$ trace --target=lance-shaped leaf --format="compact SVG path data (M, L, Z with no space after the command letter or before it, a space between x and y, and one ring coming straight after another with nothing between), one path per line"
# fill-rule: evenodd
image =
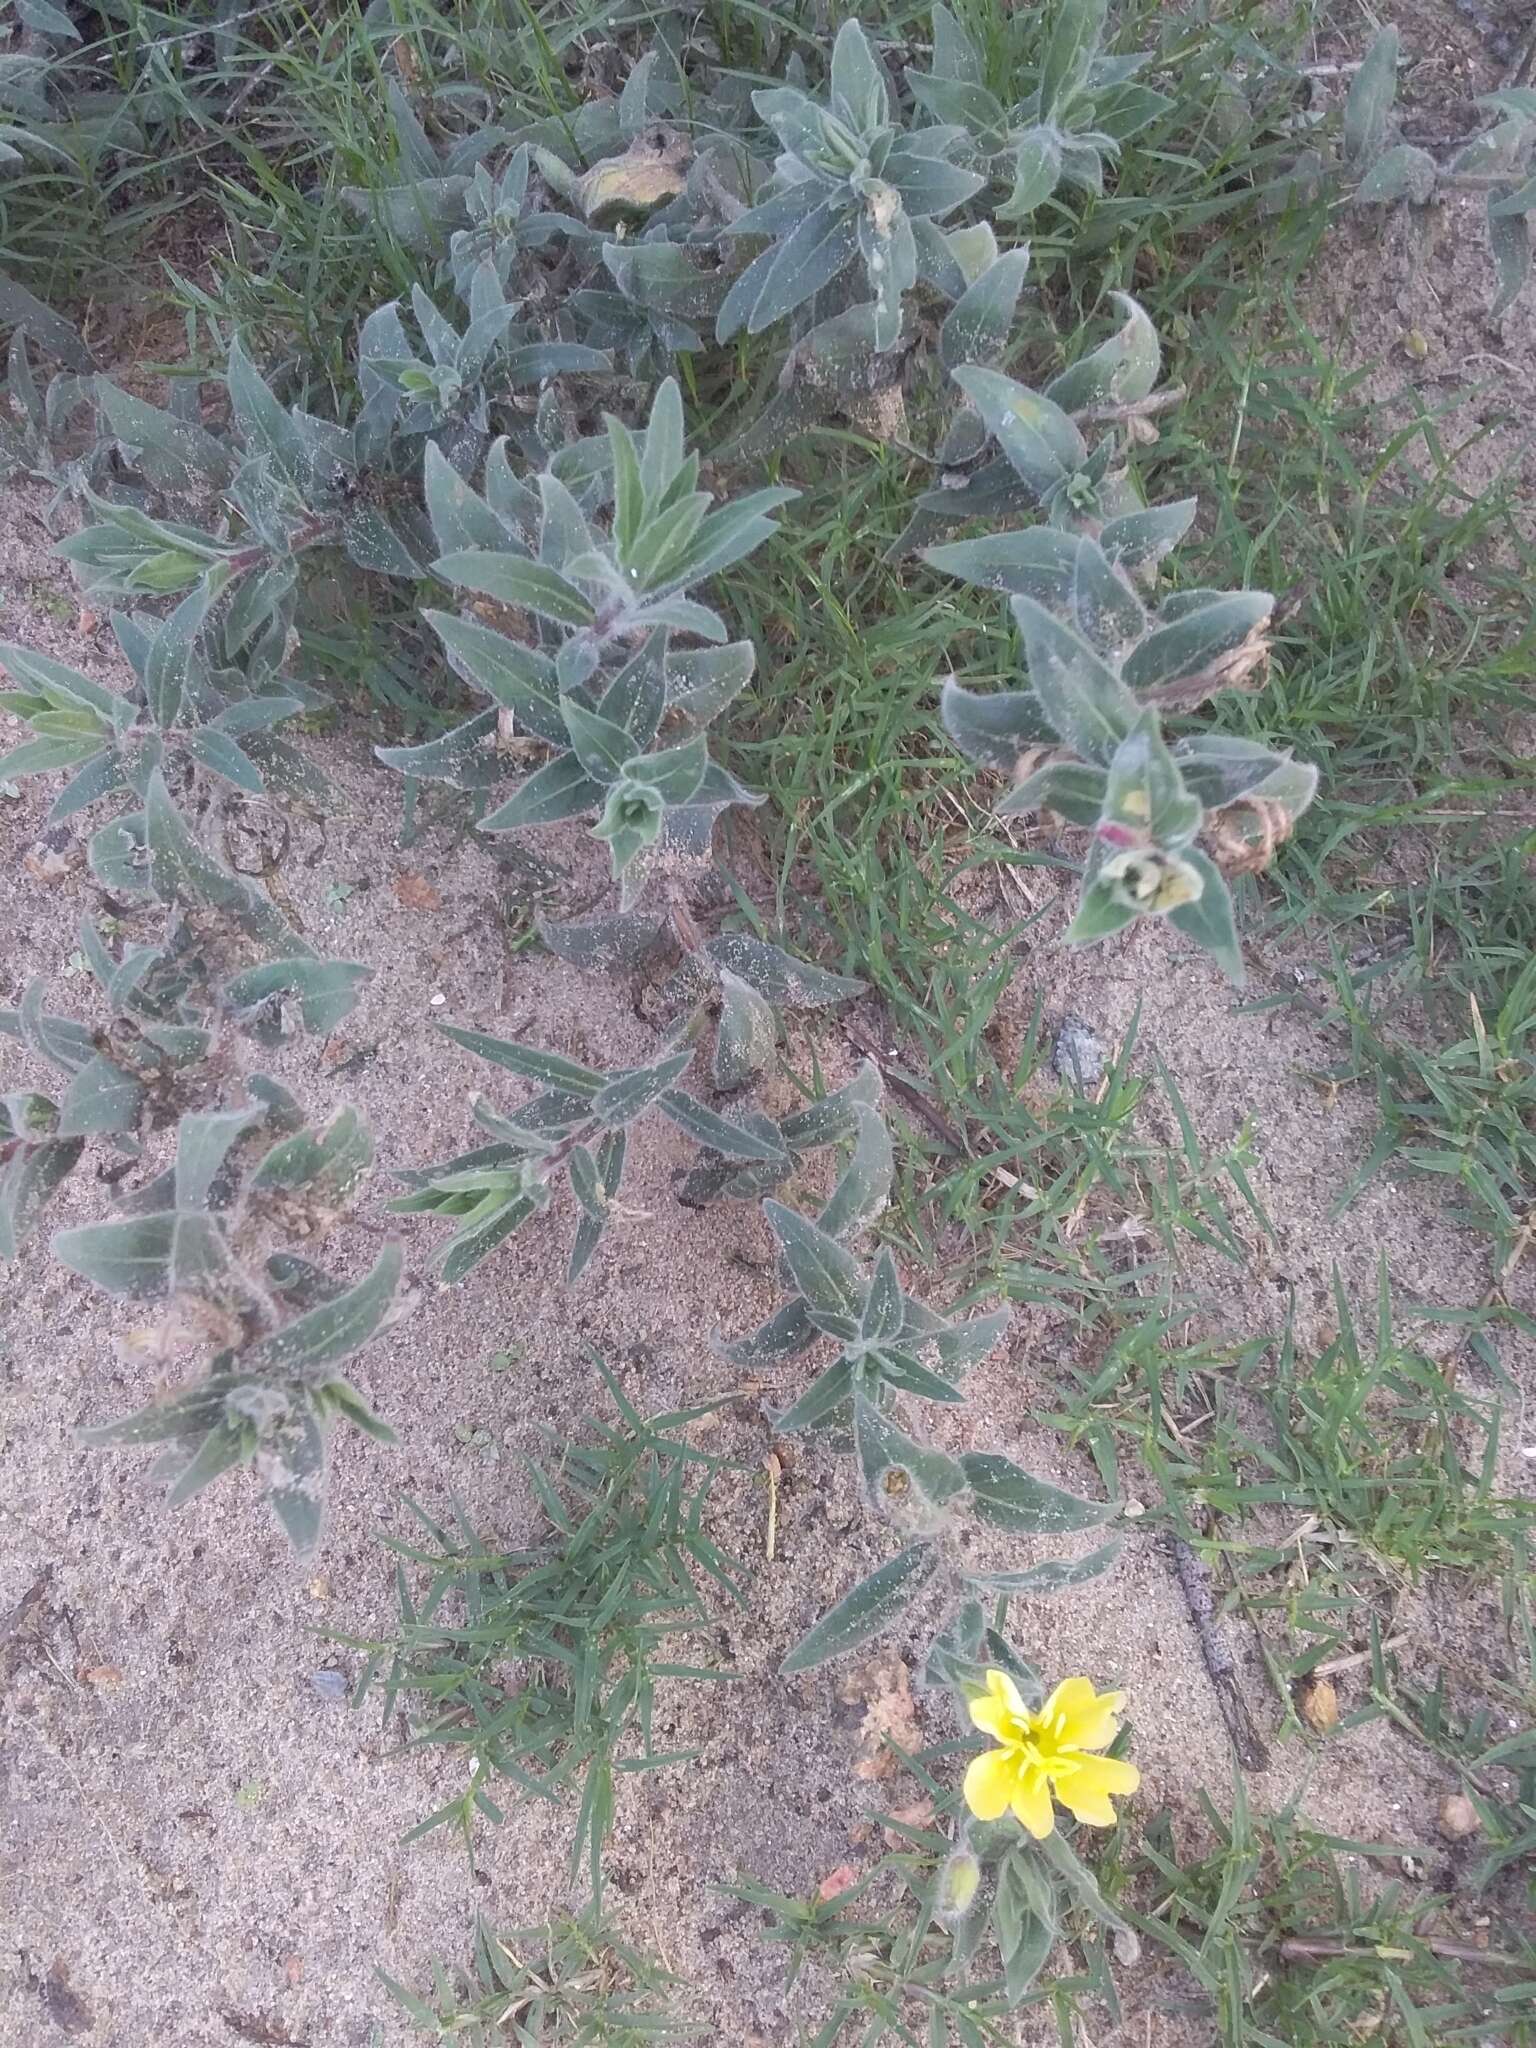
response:
M818 1333L811 1321L804 1301L797 1298L786 1303L758 1330L745 1337L728 1341L716 1341L716 1348L730 1363L745 1367L779 1363L804 1351L817 1339ZM844 1369L843 1399L847 1395L847 1375Z
M696 1142L707 1146L731 1159L758 1162L788 1169L791 1159L783 1145L754 1130L721 1115L682 1090L669 1087L659 1098L665 1115Z
M1113 830L1126 836L1120 843L1137 844L1148 833L1159 848L1183 850L1193 841L1202 821L1202 803L1186 789L1179 769L1158 728L1155 713L1145 712L1113 754L1105 780L1104 807L1099 827L1100 836L1108 841Z
M290 1194L303 1193L312 1200L339 1206L351 1193L372 1163L374 1148L371 1130L354 1109L342 1108L323 1130L300 1129L272 1145L252 1171L246 1184L253 1195L267 1190Z
M1065 412L1041 395L994 371L965 365L954 372L955 380L975 407L1016 473L1033 494L1040 498L1067 480L1088 459L1084 438Z
M1246 979L1231 894L1225 880L1211 860L1197 847L1190 847L1181 856L1199 876L1202 887L1197 899L1176 906L1168 913L1171 924L1211 953L1230 981L1240 987Z
M1041 120L1049 120L1067 110L1087 81L1102 42L1107 11L1107 0L1060 0L1054 14L1041 69L1038 100Z
M1121 291L1110 294L1124 314L1123 325L1111 338L1061 372L1045 388L1046 398L1067 413L1079 413L1091 409L1121 405L1146 398L1154 389L1161 367L1161 347L1155 326L1136 300Z
M80 1226L57 1233L52 1242L53 1254L65 1265L107 1292L133 1297L154 1297L168 1291L175 1212L161 1212Z
M583 1210L573 1242L567 1273L568 1283L574 1283L584 1270L601 1237L621 1185L627 1150L627 1134L623 1127L607 1131L592 1155L578 1145L571 1154L571 1183Z
M595 609L579 588L547 565L506 552L473 549L450 551L432 564L436 572L454 585L484 594L499 602L568 627L588 626L595 617Z
M1014 597L1011 604L1023 638L1030 680L1044 715L1058 736L1084 759L1106 766L1140 714L1140 705L1117 673L1081 636L1030 597Z
M848 1318L856 1329L867 1287L857 1261L831 1236L814 1223L774 1200L767 1200L762 1206L777 1239L793 1283L813 1312Z
M137 1128L145 1092L139 1079L105 1054L97 1054L74 1077L60 1105L57 1135L62 1138L81 1138L131 1132Z
M780 1433L788 1435L823 1427L835 1420L843 1421L854 1386L854 1371L852 1359L845 1354L819 1374L791 1406L774 1419ZM822 1335L810 1311L799 1303L812 1337Z
M486 691L500 707L512 713L515 723L536 738L564 747L569 737L561 713L553 666L547 656L477 621L427 609L422 615L441 639L454 670L474 686Z
M990 1453L966 1453L960 1459L975 1515L992 1526L1017 1534L1034 1536L1068 1533L1101 1525L1120 1512L1120 1502L1094 1503L1039 1480L1002 1455Z
M1000 1869L993 1914L999 1952L1003 1965L1005 1995L1010 2008L1022 2000L1044 1966L1057 1939L1055 1900L1049 1879L1025 1853L1016 1852L1006 1858Z
M1380 152L1385 142L1396 95L1400 37L1395 26L1388 25L1380 30L1371 43L1355 75L1346 100L1343 124L1344 153L1347 162L1362 169Z
M1274 597L1258 590L1226 593L1194 593L1188 605L1163 605L1157 626L1126 656L1124 679L1134 690L1154 694L1212 671L1212 688L1222 687L1225 659L1239 652L1265 624L1274 608ZM1234 673L1232 682L1243 679Z
M85 1141L47 1139L37 1143L16 1143L0 1169L0 1262L12 1261L35 1225L41 1211L79 1161Z
M362 964L339 959L288 957L264 962L236 974L223 984L220 997L237 1017L252 1014L279 997L288 996L296 1000L305 1029L323 1036L332 1033L357 1004L363 982L370 978L374 970Z
M894 1176L894 1155L890 1132L877 1107L859 1104L853 1110L855 1140L853 1152L822 1211L817 1226L822 1234L841 1242L866 1230L886 1209Z
M563 1056L453 1025L442 1024L437 1027L449 1038L471 1052L527 1080L566 1091L591 1101L605 1084L603 1075Z
M498 712L492 707L435 740L410 746L375 747L375 755L385 765L418 778L444 781L462 790L484 789L497 779L500 768L491 744L498 723Z
M664 1097L691 1062L693 1056L691 1048L665 1056L656 1062L618 1075L604 1083L592 1099L592 1113L606 1123L616 1125L631 1122Z
M986 366L1000 360L1006 351L1031 255L1026 244L998 256L966 290L945 318L940 331L940 356L945 366L953 370L963 364Z
M479 830L492 833L554 823L597 809L604 802L604 785L588 776L576 754L570 753L549 761L527 778L507 802L480 821Z
M402 1271L402 1248L392 1243L384 1249L370 1273L354 1286L250 1346L241 1355L242 1371L251 1375L270 1374L312 1379L356 1353L381 1327L393 1304Z
M946 732L960 752L978 764L1012 776L1022 754L1054 741L1057 736L1034 690L1010 690L987 694L967 690L951 676L943 684L939 711Z
M1049 1559L1017 1571L974 1572L969 1575L970 1583L978 1589L1002 1597L1051 1595L1087 1582L1107 1570L1117 1559L1123 1546L1116 1538L1075 1560Z
M780 1670L786 1675L811 1669L834 1657L846 1654L893 1626L936 1569L939 1560L937 1550L929 1544L913 1544L861 1582L807 1633L784 1660Z
M770 1003L742 979L724 968L720 975L721 1007L711 1074L716 1087L729 1091L744 1086L770 1067L777 1049L777 1022Z
M726 932L706 942L705 950L716 966L737 976L776 1006L791 1008L817 1007L853 997L863 991L864 983L856 978L839 975L796 957L770 943L743 932Z

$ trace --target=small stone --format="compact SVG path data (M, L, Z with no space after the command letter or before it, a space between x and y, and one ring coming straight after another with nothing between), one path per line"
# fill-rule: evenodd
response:
M1297 1685L1295 1696L1297 1710L1304 1723L1314 1732L1320 1735L1327 1735L1338 1725L1339 1709L1336 1691L1331 1681L1325 1678L1306 1678Z
M1442 1800L1439 1810L1439 1827L1442 1834L1452 1840L1463 1840L1479 1832L1482 1822L1474 1804L1465 1794L1449 1794Z
M319 1697L330 1704L343 1704L346 1700L349 1688L346 1675L338 1670L328 1668L310 1672L310 1683Z
M1104 1074L1107 1059L1102 1042L1092 1026L1078 1016L1070 1015L1062 1021L1051 1055L1051 1067L1058 1077L1083 1091L1096 1087Z

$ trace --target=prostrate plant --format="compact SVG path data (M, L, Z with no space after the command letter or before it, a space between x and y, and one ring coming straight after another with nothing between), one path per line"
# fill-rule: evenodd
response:
M397 1314L401 1250L390 1244L364 1279L346 1285L284 1245L284 1239L311 1246L331 1230L372 1161L372 1135L352 1110L343 1110L323 1129L309 1129L289 1092L262 1076L251 1076L248 1107L182 1116L173 1163L121 1204L118 1218L62 1231L54 1240L54 1254L69 1268L113 1295L167 1302L164 1320L129 1339L133 1355L164 1360L190 1346L212 1346L214 1356L203 1380L152 1401L121 1421L81 1432L84 1442L104 1446L164 1444L154 1475L169 1483L171 1505L185 1501L231 1467L249 1465L297 1551L312 1550L322 1527L325 1438L335 1419L346 1419L386 1442L394 1438L340 1369Z
M698 487L699 455L686 449L680 391L671 378L658 389L647 426L635 433L614 417L581 479L566 483L553 465L530 485L517 481L499 448L487 460L482 497L428 450L427 495L439 551L435 572L476 597L470 616L426 612L454 668L493 705L434 742L377 749L381 759L404 772L478 792L499 781L507 749L532 741L549 756L479 823L485 833L513 832L595 814L594 833L607 842L620 893L617 911L581 922L553 922L541 928L553 951L591 969L633 968L681 955L676 987L719 1006L716 1085L739 1087L767 1065L776 1039L775 1008L828 1004L858 992L860 983L801 962L750 933L701 934L691 904L712 881L714 824L726 809L762 801L709 756L707 728L751 680L756 658L751 642L728 642L724 620L690 593L744 559L775 530L771 514L797 494L768 488L719 506Z
M0 389L0 480L7 481L20 474L54 485L55 495L44 515L50 521L62 503L83 492L97 479L107 451L98 440L89 440L83 450L71 449L69 427L77 412L94 402L95 379L68 369L54 373L41 388L32 364L29 327L18 326L10 339L4 384Z
M657 1751L653 1737L657 1682L668 1679L725 1680L730 1673L674 1661L671 1645L711 1620L700 1580L740 1603L741 1591L703 1524L713 1486L730 1461L693 1447L687 1429L722 1406L718 1401L642 1419L605 1368L599 1368L621 1417L619 1427L592 1422L593 1442L580 1442L569 1429L545 1432L559 1462L549 1472L530 1461L528 1472L547 1526L531 1544L509 1548L485 1538L460 1515L456 1529L444 1529L409 1502L427 1532L427 1548L389 1539L399 1558L400 1634L395 1643L356 1645L373 1652L359 1695L379 1685L387 1718L403 1698L420 1704L414 1743L468 1753L468 1789L420 1823L416 1836L453 1822L472 1849L475 1818L503 1819L486 1786L499 1777L534 1797L552 1800L572 1782L582 1789L570 1865L573 1879L586 1863L597 1909L601 1908L603 1846L613 1821L618 1777L690 1761L695 1751ZM427 1570L425 1591L413 1592L407 1565Z
M631 1125L655 1108L715 1156L789 1170L789 1155L771 1124L764 1130L724 1117L676 1085L695 1057L688 1045L644 1066L603 1073L547 1051L444 1024L445 1036L540 1087L542 1091L508 1117L477 1096L472 1113L494 1142L437 1165L405 1174L414 1191L391 1204L397 1213L425 1213L453 1219L457 1228L437 1261L445 1283L457 1281L551 1201L557 1175L565 1177L581 1211L569 1261L568 1280L577 1279L618 1209Z
M556 1919L540 1927L497 1933L483 1920L477 1920L470 1968L450 1974L434 1962L431 2003L380 1972L383 1982L411 2018L415 2030L435 2040L466 2044L466 2048L502 2048L515 2038L542 2048L651 2048L651 2044L696 2038L704 2028L669 2009L667 1998L681 1982L648 1955L626 1944L590 1910L578 1919Z
M745 1105L725 1111L727 1120L763 1141L773 1156L745 1163L708 1146L698 1161L678 1178L678 1198L687 1206L701 1208L721 1198L756 1202L799 1173L808 1154L852 1140L863 1139L863 1157L856 1167L859 1178L888 1192L889 1135L879 1114L884 1088L877 1066L867 1059L849 1082L777 1120Z
M421 503L423 454L429 449L451 473L477 467L495 436L510 433L539 457L570 438L549 380L564 372L608 370L609 357L589 347L548 339L522 319L522 302L508 298L496 264L486 256L463 282L467 321L460 330L418 285L409 302L417 343L394 302L375 309L360 328L350 425L281 401L235 338L223 379L232 424L220 435L201 424L198 383L186 380L174 387L173 410L163 410L99 377L94 383L104 440L133 482L110 497L87 493L96 519L61 547L91 596L175 592L207 581L214 590L239 577L256 585L241 596L247 612L277 616L298 574L298 558L320 548L337 551L357 568L383 577L419 578L431 545ZM186 500L202 514L196 524L162 518L147 508L156 499ZM539 390L531 421L511 394Z
M720 1347L732 1364L756 1368L798 1356L826 1338L838 1353L775 1421L778 1431L850 1430L867 1507L904 1542L900 1552L850 1591L794 1648L783 1664L786 1672L807 1670L888 1630L925 1592L942 1607L947 1627L935 1640L941 1647L991 1600L1001 1611L1009 1596L1052 1592L1084 1582L1109 1566L1120 1547L1114 1541L1073 1562L1046 1561L1016 1571L976 1567L962 1540L969 1530L1034 1536L1095 1528L1118 1514L1118 1503L1088 1503L1035 1479L1005 1457L981 1452L954 1458L909 1434L897 1418L903 1401L961 1403L963 1373L991 1352L1008 1321L1007 1311L966 1320L942 1317L903 1291L891 1252L882 1251L869 1269L846 1246L876 1220L888 1201L893 1165L890 1137L877 1107L845 1093L835 1112L856 1122L852 1155L815 1221L771 1198L763 1202L792 1295L758 1332Z
M1154 395L1161 354L1155 331L1136 302L1124 298L1125 324L1112 339L1036 393L990 369L963 367L954 374L1001 449L1008 476L985 482L994 460L966 487L973 509L1011 502L1020 489L1043 506L1049 524L924 549L929 564L973 583L1008 592L1024 646L1029 687L986 696L947 682L940 707L947 732L963 753L1014 782L1000 815L1050 810L1093 833L1071 941L1101 940L1146 915L1163 916L1212 954L1235 982L1244 974L1226 874L1262 870L1315 794L1317 770L1261 744L1213 734L1167 742L1161 725L1225 689L1254 688L1267 669L1272 596L1256 591L1179 590L1151 610L1146 599L1161 560L1189 530L1195 502L1141 510L1112 433L1091 451L1077 421L1098 412L1139 423Z
M20 688L0 695L0 708L30 724L35 739L0 759L0 775L12 778L71 769L72 779L50 809L49 822L54 825L108 795L130 793L145 801L154 775L182 780L199 768L248 795L266 795L268 775L302 798L324 800L326 783L274 730L312 706L314 693L293 694L280 680L292 614L287 592L276 590L269 578L243 586L215 620L209 619L223 588L217 576L204 578L166 620L137 613L113 613L114 634L135 675L137 688L127 694L110 692L64 664L12 643L0 642L0 661Z
M989 186L1009 193L994 217L1008 221L1025 221L1064 184L1097 196L1103 192L1105 163L1118 157L1120 145L1174 105L1168 97L1135 81L1150 60L1147 54L1103 55L1108 0L1060 0L1050 23L1033 92L1009 106L988 89L985 53L946 6L934 6L932 72L907 69L907 82L916 99L937 121L958 124L966 133ZM1020 68L1011 49L1003 71L1007 91L1014 90Z
M1480 134L1448 151L1433 150L1405 140L1396 110L1400 40L1396 26L1382 27L1357 71L1345 103L1338 154L1332 163L1320 147L1301 152L1271 195L1276 203L1288 203L1326 183L1343 183L1356 206L1404 204L1421 209L1461 192L1485 197L1487 230L1500 286L1488 316L1495 319L1508 309L1531 277L1533 225L1536 221L1536 88L1519 84L1479 97L1472 104L1492 119Z
M152 967L168 959L182 976L175 1001L234 1015L269 1044L283 1035L281 1000L293 997L306 1028L329 1032L346 1015L368 970L357 963L320 957L263 893L206 852L170 783L195 795L205 774L247 795L264 795L275 784L311 802L323 801L327 785L274 729L303 710L308 699L288 693L276 676L287 634L282 594L253 584L225 604L212 624L207 615L222 586L199 584L165 621L115 613L113 627L137 677L134 691L118 694L37 651L0 642L0 659L18 687L0 695L0 707L25 719L35 736L0 760L0 775L13 776L73 771L48 816L55 824L108 797L137 799L140 807L119 814L91 835L88 851L92 875L125 914L156 904L168 913L165 945L131 950L131 973L98 973L115 1003L143 991Z
M980 1660L984 1637L978 1620L971 1654L951 1649L939 1675L965 1721L973 1720L1004 1745L968 1767L963 1798L947 1780L952 1743L905 1761L937 1810L931 1824L914 1824L905 1812L874 1816L895 1848L848 1890L798 1901L746 1881L727 1889L774 1916L764 1939L790 1947L789 1983L813 1957L835 1974L835 1986L813 2039L828 2048L857 2020L860 2043L956 2040L969 2048L1007 2048L1019 2038L1009 2015L1026 1999L1058 1941L1070 1935L1089 1948L1092 1922L1113 1934L1117 1956L1132 1961L1138 1946L1135 1934L1104 1894L1045 1797L1043 1813L1029 1800L1034 1828L1024 1827L997 1792L1053 1782L1062 1801L1108 1826L1114 1818L1105 1784L1127 1792L1138 1780L1134 1767L1099 1753L1118 1740L1119 1695L1096 1695L1087 1679L1067 1679L1048 1699L1034 1674ZM891 1878L899 1879L917 1909L909 1920L890 1904ZM972 1801L979 1777L993 1796Z
M831 289L856 269L871 297L858 303L855 317L877 354L894 349L902 337L904 298L922 279L942 291L954 272L954 255L937 223L980 191L983 179L951 161L963 135L954 126L912 127L897 119L887 76L858 22L845 21L834 42L825 104L790 86L754 93L754 106L781 146L770 195L731 222L730 234L770 241L734 281L716 320L716 340L765 331Z
M676 842L693 847L731 803L759 801L709 758L704 728L750 679L754 653L747 642L726 646L727 630L718 614L686 593L751 553L774 529L769 515L796 493L770 488L718 509L698 486L699 456L686 452L681 397L674 379L658 390L647 427L638 435L610 417L605 463L578 498L551 468L528 488L499 460L487 465L485 497L429 461L428 492L438 546L437 573L524 626L521 640L474 620L428 612L456 668L492 698L496 708L425 748L379 750L382 759L409 772L482 787L498 767L491 732L504 744L525 732L551 750L551 758L480 824L489 833L548 823L595 811L630 909L651 866ZM670 654L673 632L710 643L702 655ZM612 514L604 529L594 518L611 495Z

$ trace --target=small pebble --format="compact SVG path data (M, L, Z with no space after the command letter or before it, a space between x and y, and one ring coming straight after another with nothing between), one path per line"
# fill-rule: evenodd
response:
M1083 1091L1096 1087L1105 1072L1106 1060L1103 1044L1091 1025L1081 1018L1068 1015L1061 1024L1051 1056L1051 1067L1058 1077Z
M315 1692L329 1704L345 1704L349 1690L349 1684L345 1673L334 1669L320 1669L310 1673L310 1682Z

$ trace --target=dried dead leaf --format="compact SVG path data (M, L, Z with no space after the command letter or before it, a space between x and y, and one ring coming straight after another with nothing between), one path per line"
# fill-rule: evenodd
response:
M857 1870L851 1864L842 1864L824 1877L818 1885L815 1896L818 1903L827 1903L840 1897L852 1889L858 1881Z
M935 1807L931 1797L924 1795L921 1799L906 1806L892 1809L887 1817L888 1822L910 1828L921 1829L929 1826L935 1821ZM896 1825L885 1825L882 1830L886 1842L893 1850L911 1846L909 1839Z
M1339 1719L1339 1708L1336 1690L1327 1678L1314 1677L1303 1680L1296 1689L1296 1706L1301 1719L1314 1732L1320 1735L1327 1735L1337 1726Z
M66 879L76 863L66 853L45 847L37 847L25 854L22 863L25 871L32 879L46 886L54 886Z
M887 1743L909 1753L919 1750L924 1743L907 1667L896 1652L875 1656L850 1671L839 1687L839 1698L847 1705L863 1705L864 1712L859 1734L861 1756L852 1769L854 1776L870 1783L893 1775L899 1762Z
M391 885L393 894L402 906L411 910L427 912L442 909L442 897L437 888L423 876L407 873L395 877Z

